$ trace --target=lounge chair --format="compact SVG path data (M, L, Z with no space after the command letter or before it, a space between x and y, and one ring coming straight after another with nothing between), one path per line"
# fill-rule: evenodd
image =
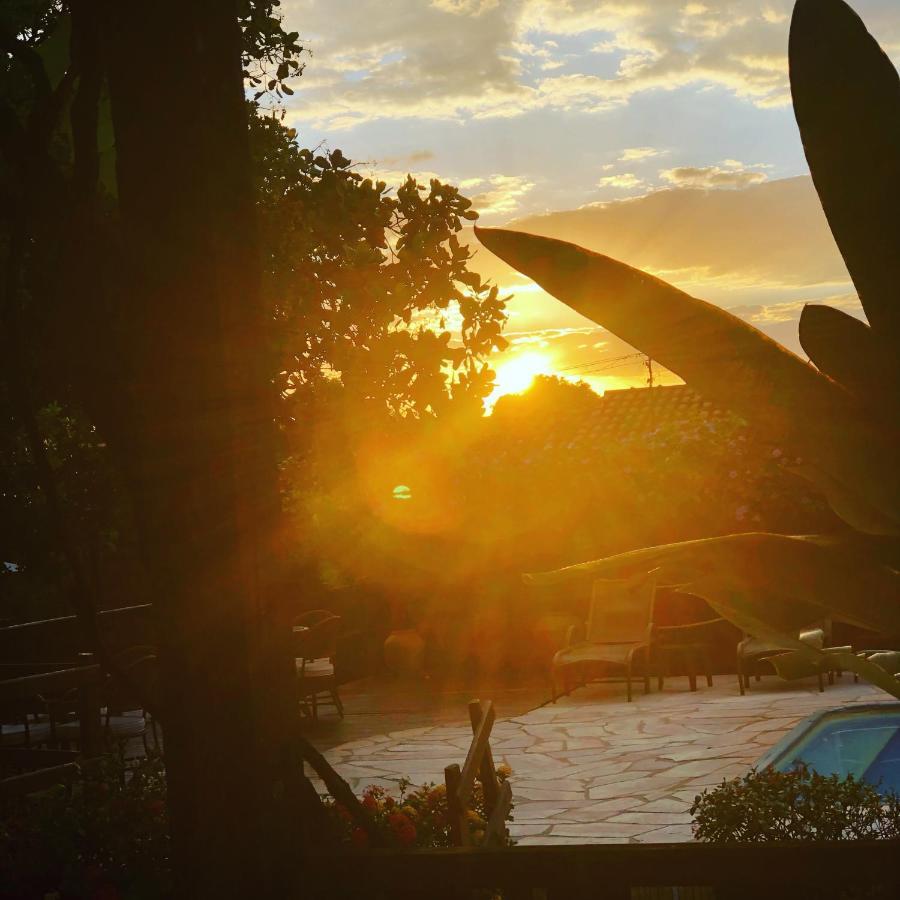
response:
M560 695L571 691L569 675L575 670L579 685L592 681L625 681L627 701L631 701L635 657L643 662L642 675L645 694L650 692L650 660L654 636L653 616L657 577L656 571L626 580L596 580L593 585L589 616L584 627L572 626L569 630L567 646L555 654L551 673L553 701ZM610 667L624 670L624 679L604 676L588 678L591 669L604 671ZM563 679L563 690L557 693L557 675Z

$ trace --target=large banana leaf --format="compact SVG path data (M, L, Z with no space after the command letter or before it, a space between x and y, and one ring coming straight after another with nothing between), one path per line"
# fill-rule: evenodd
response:
M812 645L799 637L799 630L815 622L814 618L800 624L796 617L790 631L772 621L771 611L779 608L786 599L777 595L769 597L735 589L732 580L716 576L707 576L691 586L692 590L705 599L716 612L746 632L768 643L784 648L786 652L768 659L778 674L789 681L833 669L852 671L896 697L900 698L900 681L893 676L897 670L891 657L882 661L859 657L848 648L830 650Z
M827 654L798 639L799 632L826 617L884 633L900 634L900 572L858 552L853 543L829 537L758 534L732 535L646 548L546 573L525 575L526 583L553 584L574 579L620 578L657 568L659 586L672 586L704 598L717 613L750 634L792 652L780 661L787 674L796 674L798 664L807 663L813 670L828 663L857 673L900 698L900 683L876 663L860 659L851 653Z
M844 388L803 362L797 356L725 310L691 296L657 278L605 256L564 241L500 229L475 228L477 236L486 247L562 301L663 364L704 395L746 417L762 435L789 445L813 466L806 470L813 478L818 471L828 476L816 484L830 498L836 490L841 494L842 515L859 530L880 534L900 534L900 468L895 464L894 435L876 427Z
M834 307L808 303L803 309L799 324L799 339L802 347L820 370L849 389L860 398L880 399L883 392L887 401L890 397L885 380L889 368L883 360L883 348L870 328L866 323Z
M853 10L841 0L798 0L794 9L789 42L790 76L794 110L813 180L831 228L874 332L897 351L900 346L900 305L896 291L900 280L900 106L900 79L896 69Z
M875 686L900 699L900 680L896 676L893 659L889 658L882 663L875 657L863 658L850 651L843 651L830 653L813 648L806 647L769 658L777 674L788 680L806 677L819 671L836 670L854 672Z
M779 632L793 633L819 619L827 617L883 633L900 634L900 573L874 558L858 552L855 542L828 536L791 536L763 533L749 533L702 539L639 549L545 573L525 575L526 584L547 585L582 579L621 578L659 568L659 586L677 586L694 593L711 583L718 593L727 590L736 596L746 596L746 615L753 614Z

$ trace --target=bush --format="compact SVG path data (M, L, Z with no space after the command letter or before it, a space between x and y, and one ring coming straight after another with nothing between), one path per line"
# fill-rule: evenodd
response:
M691 809L695 839L715 843L800 840L819 841L900 838L900 797L893 793L883 794L870 784L850 776L845 779L816 773L801 765L790 772L779 772L771 768L760 771L753 770L742 778L729 781L696 797Z

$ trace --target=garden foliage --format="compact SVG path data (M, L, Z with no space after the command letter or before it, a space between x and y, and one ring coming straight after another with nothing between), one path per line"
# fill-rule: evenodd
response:
M83 763L81 777L69 786L61 785L45 793L5 801L0 808L0 900L36 900L57 896L62 900L153 900L171 895L171 855L164 766L159 756L125 764L118 755ZM381 846L404 848L435 848L452 846L445 785L427 784L415 788L408 779L400 779L398 796L374 785L364 790L361 802L382 839ZM341 839L350 846L367 848L369 839L346 808L328 796L322 799ZM473 845L483 842L487 816L481 784L476 779L467 822ZM507 766L499 766L496 774L502 782L511 774Z
M61 785L45 793L5 801L0 812L0 899L5 900L29 900L57 896L66 900L145 900L171 895L170 839L166 807L166 782L162 761L156 757L125 765L116 755L82 763L82 777L69 786Z
M874 786L851 775L844 779L835 774L826 776L801 766L791 771L779 772L772 768L753 770L742 778L728 781L699 795L690 810L694 818L694 835L697 840L716 843L775 841L818 841L892 839L900 838L900 797L892 793L884 795Z
M362 804L372 818L385 846L405 848L436 848L453 846L451 834L445 785L429 783L415 788L406 778L399 781L399 795L395 796L379 786L369 786L363 793ZM325 797L326 805L345 843L361 848L370 846L365 831L356 825L350 813L338 803ZM487 819L482 786L477 780L473 790L467 821L472 845L477 846L483 844ZM501 783L509 777L510 770L502 765L496 771Z

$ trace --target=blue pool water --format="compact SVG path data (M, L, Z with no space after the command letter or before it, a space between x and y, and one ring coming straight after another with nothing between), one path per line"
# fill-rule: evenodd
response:
M777 771L787 771L802 762L814 771L825 775L836 774L842 777L853 776L880 787L882 791L900 792L900 703L887 703L828 710L818 713L801 723L759 761L758 769L771 764Z

